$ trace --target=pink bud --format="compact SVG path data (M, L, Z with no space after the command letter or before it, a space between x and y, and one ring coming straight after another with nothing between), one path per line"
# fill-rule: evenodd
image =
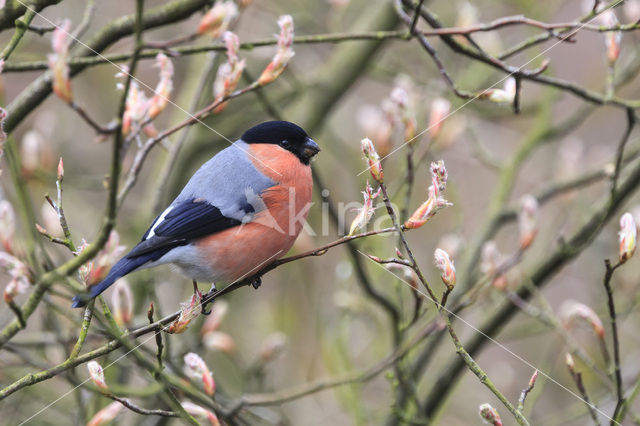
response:
M188 401L182 401L181 404L187 413L197 418L202 419L206 419L211 426L219 426L220 423L216 415L212 412L200 406Z
M185 374L190 377L201 381L203 385L205 393L210 396L213 396L215 392L215 382L211 372L202 358L198 355L192 352L190 352L184 356L185 368Z
M575 363L573 358L571 354L570 353L566 353L565 356L565 362L568 368L572 374L575 374Z
M278 77L285 69L289 61L295 54L292 48L294 33L294 25L292 17L289 15L283 15L279 17L278 24L280 28L280 34L278 38L278 49L275 56L262 73L258 79L258 84L263 85L270 83Z
M434 259L436 267L441 270L441 278L444 284L451 290L455 286L456 282L455 267L453 263L450 259L448 253L441 249L437 248L434 253Z
M71 86L69 76L69 68L67 64L69 41L69 34L71 23L67 18L54 30L52 37L52 45L54 53L48 55L49 67L53 75L53 82L52 80L53 92L64 101L68 103L72 102L72 97Z
M624 2L623 9L626 16L628 22L638 22L640 19L640 0L628 0Z
M533 388L537 379L539 372L536 368L529 381L528 386L529 388Z
M120 402L115 401L110 404L96 413L90 420L87 424L87 426L98 426L105 425L114 420L121 410L122 410L123 406Z
M439 161L431 163L430 168L432 179L434 186L439 192L443 192L446 188L446 184L448 179L448 174L443 160L439 160ZM438 193L435 194L438 195Z
M363 105L357 112L356 118L365 136L376 141L376 148L380 156L384 157L390 153L393 145L392 137L393 125L388 114L383 113L381 109L372 105Z
M125 327L129 325L133 318L133 298L129 283L125 278L116 280L112 294L112 304L114 308L114 318L117 324L121 327Z
M508 283L506 276L503 274L496 276L499 267L504 259L504 255L499 251L495 242L493 241L487 241L482 248L480 268L481 272L486 276L492 279L492 283L493 287L499 290L503 290L507 287Z
M361 148L364 155L368 163L370 172L373 177L378 183L382 183L384 178L380 157L376 151L374 146L371 140L367 138L361 139Z
M156 57L156 61L155 66L159 68L160 79L154 91L154 95L149 102L148 111L148 118L151 119L155 118L162 110L164 110L169 101L169 98L173 89L173 84L172 80L174 72L173 62L163 53L159 53Z
M94 360L87 363L87 367L91 378L95 385L102 389L107 390L108 388L105 379L103 370L100 364Z
M429 134L432 139L436 138L439 134L442 128L443 123L449 112L451 108L451 103L447 100L443 98L437 98L432 101L431 106L428 128Z
M52 165L53 161L53 154L50 143L46 141L43 135L36 130L28 130L24 135L21 141L20 149L22 164L22 172L25 177L31 177L35 172L49 169Z
M3 296L6 303L10 303L14 301L15 297L16 297L20 294L26 293L29 288L29 282L26 276L20 277L13 277L6 286L4 290Z
M429 221L440 209L453 205L442 197L442 193L446 188L448 174L445 167L444 162L441 160L437 162L432 162L430 167L432 179L432 184L428 189L428 198L410 217L405 223L404 226L409 229L419 228Z
M9 253L12 253L15 233L15 212L11 204L8 200L0 200L0 242L4 250Z
M62 181L64 177L64 166L62 157L60 157L60 158L57 169L57 179L58 181Z
M419 207L414 212L404 224L404 227L408 229L415 229L420 227L427 223L438 211L448 206L454 205L443 198L431 196Z
M502 426L502 422L499 414L496 409L489 404L485 403L479 406L479 414L484 423L489 424L495 426Z
M399 85L392 90L389 98L391 105L387 109L393 118L394 121L400 124L404 127L404 141L413 142L416 133L417 123L414 106L410 99L409 94L406 88ZM411 85L411 81L404 85Z
M539 210L537 199L531 195L526 195L520 199L520 209L518 215L518 221L520 236L520 249L526 249L531 245L538 231L538 208Z
M605 32L604 37L607 54L607 58L610 65L614 65L620 55L620 46L622 35L621 31L608 31L610 32ZM604 26L609 28L618 26L620 24L612 8L610 8L601 13L600 16Z
M206 347L211 350L218 351L226 353L232 353L236 350L236 345L233 339L229 334L222 332L218 331L214 331L206 334L203 338L203 342Z
M620 220L619 245L619 259L621 263L623 263L633 256L636 246L637 229L635 221L631 213L627 213L623 214Z
M480 269L484 275L490 276L494 274L498 266L502 260L503 256L498 249L495 241L491 240L485 243L482 248L481 257Z
M179 334L186 330L190 322L198 316L201 311L201 307L200 303L202 298L202 292L196 291L191 297L190 302L181 303L181 309L179 317L173 322L169 326L167 330L168 333Z
M271 361L283 352L287 344L287 337L284 333L280 332L275 332L268 335L263 342L260 349L260 356L263 362Z
M239 38L233 33L229 31L224 33L223 38L227 47L227 61L219 66L213 88L215 102L219 102L234 91L245 67L246 60L239 60L237 53L239 46ZM221 111L226 107L226 101L216 107L213 111L217 113Z
M374 193L372 188L367 181L364 193L363 191L364 200L362 208L358 209L358 213L356 217L353 221L350 228L349 235L354 235L358 231L365 228L369 222L374 213L373 200L378 197L381 191L381 187Z
M514 100L516 92L516 85L514 77L509 77L505 82L504 89L498 89L494 88L488 89L478 95L478 99L485 99L495 103L506 104L512 103Z
M570 328L576 321L580 320L588 323L598 337L603 339L605 334L605 330L602 322L596 313L588 306L573 300L566 300L560 308L560 316L566 328Z
M219 38L229 27L238 15L238 9L236 5L233 1L227 0L229 1L218 2L204 15L199 24L197 30L198 35L208 34L215 39Z
M84 270L86 285L93 285L98 283L104 279L111 268L111 266L117 262L126 250L126 246L118 244L120 243L119 236L116 231L111 231L109 238L101 251L97 255L93 261L85 264L88 269ZM81 249L84 249L86 243L84 243Z

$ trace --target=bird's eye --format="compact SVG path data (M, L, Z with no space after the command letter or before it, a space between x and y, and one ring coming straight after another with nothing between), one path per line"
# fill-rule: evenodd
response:
M286 149L288 149L291 145L291 143L287 140L283 140L280 142L280 146Z

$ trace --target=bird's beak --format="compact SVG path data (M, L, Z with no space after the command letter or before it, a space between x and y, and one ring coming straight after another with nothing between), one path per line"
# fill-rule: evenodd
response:
M308 137L307 137L305 142L304 145L303 152L305 157L309 159L316 155L320 150L320 148L316 142L312 139Z

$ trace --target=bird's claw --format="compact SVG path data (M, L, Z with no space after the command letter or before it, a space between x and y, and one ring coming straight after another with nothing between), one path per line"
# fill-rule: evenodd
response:
M217 290L215 284L214 285L213 283L211 288L202 298L203 301L201 305L201 313L204 315L210 315L212 311L212 308L207 311L206 306L213 303L213 301L209 302L205 301L212 295L217 292Z
M252 278L250 282L254 289L258 289L261 286L262 282L261 278L260 276L256 276Z

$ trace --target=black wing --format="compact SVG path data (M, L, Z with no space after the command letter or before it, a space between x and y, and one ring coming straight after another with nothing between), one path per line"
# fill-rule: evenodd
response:
M186 245L190 240L203 237L241 224L240 220L224 216L217 207L205 201L194 199L175 205L164 217L161 222L157 223L161 216L158 217L144 235L142 241L127 254L126 258L132 258L158 251L166 252L167 248ZM152 230L154 235L148 237ZM247 213L252 212L248 209Z

